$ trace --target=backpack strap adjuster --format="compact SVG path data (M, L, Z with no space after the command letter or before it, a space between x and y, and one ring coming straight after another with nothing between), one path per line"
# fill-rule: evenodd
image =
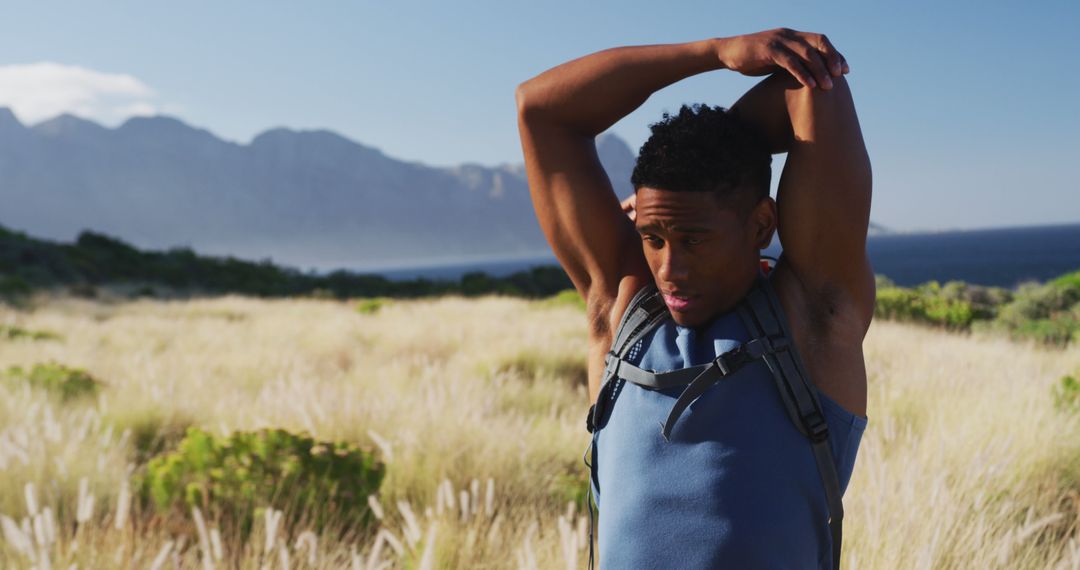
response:
M827 423L820 413L814 410L810 415L803 418L805 427L807 431L807 435L813 443L819 443L828 439L828 427Z
M775 354L789 349L789 341L787 337L782 335L764 336L752 339L743 345L751 357L758 358L767 353Z
M618 371L622 360L615 352L609 351L605 356L605 367L602 380L604 383L609 382L617 378Z

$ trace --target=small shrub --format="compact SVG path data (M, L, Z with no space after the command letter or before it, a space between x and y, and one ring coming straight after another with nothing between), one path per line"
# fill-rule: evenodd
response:
M925 312L917 293L909 289L897 287L888 287L876 291L875 317L907 321L920 321L925 320Z
M136 464L143 464L153 457L166 452L178 445L184 438L191 422L174 416L166 418L163 414L140 410L141 415L131 420L128 426L132 431L133 436L132 441L134 448L135 455L134 459Z
M971 330L975 321L992 319L997 315L998 307L1007 300L1011 299L1011 293L1000 287L985 287L956 280L950 281L942 285L936 280L929 281L912 288L897 287L885 277L877 276L878 285L874 316L894 320L920 322L940 326L952 330Z
M931 297L922 300L924 306L923 310L926 319L931 322L942 325L949 329L968 329L974 315L971 305L967 301L950 299L943 297Z
M1026 282L1020 285L1012 300L1001 308L995 320L995 326L1009 333L1012 338L1030 338L1046 344L1063 346L1080 337L1080 287L1073 286L1070 274L1049 283Z
M1074 333L1080 329L1074 320L1066 318L1049 318L1047 319L1037 319L1021 322L1010 329L1011 337L1015 339L1033 339L1044 344L1062 347L1066 346L1074 337Z
M18 366L10 366L7 372L8 376L17 379L25 380L31 386L43 389L60 396L63 402L87 396L95 396L104 384L90 375L87 371L79 368L71 368L55 362L37 363L28 372Z
M1062 275L1050 281L1050 284L1064 288L1070 288L1080 290L1080 270L1079 270Z
M31 340L59 340L63 337L56 333L45 331L33 331L16 326L0 325L0 339L8 339L12 340L16 339L25 338Z
M530 380L542 377L564 378L575 384L587 385L588 373L586 360L583 354L549 354L532 350L524 350L500 359L496 366L496 372L513 372L525 378Z
M588 467L578 461L573 468L568 468L565 472L557 473L551 480L549 487L550 496L560 504L574 502L579 510L584 511L587 507L587 501L590 483L589 479L590 475Z
M313 299L332 300L337 298L338 296L332 289L318 287L311 290L307 295L308 297Z
M363 298L356 302L355 308L358 313L363 314L376 314L384 307L388 305L391 301L388 297L374 297L372 298Z
M1067 375L1061 378L1060 382L1054 386L1053 393L1055 406L1059 409L1067 411L1080 411L1080 382L1072 376Z
M897 287L894 281L886 276L885 275L875 274L875 283L878 290L888 288Z
M576 289L567 289L559 292L555 295L539 301L538 304L545 307L554 307L569 306L581 310L583 313L586 309L586 303Z
M280 429L265 429L253 432L236 432L227 437L219 437L192 426L175 451L153 457L136 483L141 498L165 513L176 511L187 513L194 506L247 537L255 520L269 506L289 512L289 524L307 523L321 530L329 523L369 525L372 520L366 497L377 492L385 474L385 466L369 452L344 442L319 442L304 434L296 435Z
M1002 309L998 318L1004 322L1015 325L1026 320L1043 319L1050 318L1053 313L1068 309L1080 301L1080 288L1065 287L1052 284L1040 284L1036 282L1025 282L1019 286L1011 302Z

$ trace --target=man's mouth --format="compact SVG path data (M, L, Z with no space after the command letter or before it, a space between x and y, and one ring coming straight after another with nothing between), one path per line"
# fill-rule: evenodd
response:
M694 306L697 303L696 296L692 296L672 295L667 293L663 293L663 297L669 309L682 312L687 310Z

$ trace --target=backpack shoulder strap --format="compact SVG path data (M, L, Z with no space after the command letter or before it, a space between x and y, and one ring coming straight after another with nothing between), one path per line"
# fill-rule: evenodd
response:
M814 390L813 383L795 346L788 322L771 283L765 275L759 274L745 305L740 305L739 313L751 335L756 338L782 336L788 339L787 350L765 353L763 358L771 372L788 414L800 432L810 440L818 468L825 488L830 517L829 525L832 536L832 550L833 568L839 568L841 546L843 510L838 476L828 439L828 428L820 402Z
M638 291L631 300L622 316L618 327L614 333L611 347L605 358L605 367L597 400L589 409L585 425L591 434L603 416L603 410L613 382L618 376L621 367L625 367L624 372L634 375L637 379L645 380L650 373L638 369L623 361L631 348L643 337L669 318L670 314L655 283L649 283ZM654 378L652 380L667 384L681 380L686 373L681 372L667 377Z
M623 357L638 340L653 329L670 316L669 312L658 289L654 284L650 283L637 292L630 302L622 317L618 328L613 336L613 341L610 352Z

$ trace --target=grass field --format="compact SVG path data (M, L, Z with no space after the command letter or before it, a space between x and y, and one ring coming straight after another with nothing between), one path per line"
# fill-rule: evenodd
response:
M585 322L583 313L570 303L495 297L390 301L358 311L356 302L310 299L267 300L231 296L193 301L139 300L113 303L65 297L42 299L33 311L0 307L0 325L56 333L58 337L0 336L0 369L52 361L84 369L106 385L96 398L66 401L11 377L0 384L0 568L581 568L586 563L588 519L576 499L586 480ZM939 568L1080 568L1080 414L1054 408L1051 389L1063 376L1080 370L1080 348L1054 350L989 336L948 333L909 324L875 320L864 343L869 383L868 424L845 500L844 567L850 569ZM173 445L188 425L220 433L274 426L375 449L388 466L381 490L371 498L379 524L350 534L285 531L273 509L261 518L251 539L242 543L200 512L189 511L185 525L130 506L130 480L145 461L136 451L136 435L152 433Z

